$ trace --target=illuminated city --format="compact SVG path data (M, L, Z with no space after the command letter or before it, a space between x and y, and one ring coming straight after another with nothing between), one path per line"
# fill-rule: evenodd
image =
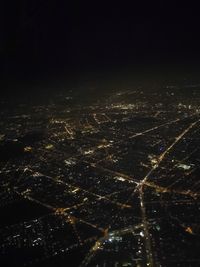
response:
M200 182L199 178L200 160L200 91L200 85L196 84L183 85L163 84L159 89L149 90L141 87L135 88L106 90L100 97L88 92L86 97L76 89L63 92L56 92L54 98L40 103L20 100L13 104L1 99L0 164L0 197L1 201L0 244L0 260L10 266L52 266L89 267L164 266L200 266L200 224Z

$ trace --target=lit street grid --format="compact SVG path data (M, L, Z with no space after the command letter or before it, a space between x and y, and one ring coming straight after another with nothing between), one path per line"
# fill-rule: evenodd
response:
M165 85L164 90L145 91L141 88L122 90L113 90L100 98L96 97L89 99L71 91L57 94L54 99L44 104L29 104L22 100L11 109L6 101L2 101L0 128L0 207L2 220L0 224L0 261L14 261L13 266L47 266L50 261L59 262L59 266L165 266L200 266L199 248L200 244L200 182L199 178L200 158L200 107L199 85L191 85L191 88ZM83 104L79 103L80 97Z

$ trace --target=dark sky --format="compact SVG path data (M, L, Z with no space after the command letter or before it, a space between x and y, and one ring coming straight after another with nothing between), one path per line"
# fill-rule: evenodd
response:
M163 64L198 64L200 57L200 34L199 22L200 18L198 6L193 5L191 1L184 3L180 1L117 1L79 1L53 0L4 0L1 4L1 65L3 77L20 77L24 79L36 76L49 76L61 73L73 73L96 69L120 68L141 65L147 66Z

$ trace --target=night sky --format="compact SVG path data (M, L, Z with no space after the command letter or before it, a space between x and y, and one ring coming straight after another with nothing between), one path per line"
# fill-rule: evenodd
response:
M4 81L17 80L50 79L57 76L72 75L93 70L100 71L115 69L136 68L147 68L164 66L185 65L197 66L200 59L199 10L191 1L184 4L179 1L144 1L119 1L119 3L112 1L75 1L53 0L16 1L12 0L8 1L4 0L1 5L1 73Z

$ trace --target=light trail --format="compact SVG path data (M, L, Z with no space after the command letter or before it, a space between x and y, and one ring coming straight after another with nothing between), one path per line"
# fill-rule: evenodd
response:
M132 177L123 173L111 170L107 168L100 166L99 165L95 163L90 163L88 162L86 163L93 167L99 169L103 171L111 174L114 175L121 177L130 182L130 181L136 184L139 184L139 182Z
M179 136L177 136L174 142L161 154L158 160L159 163L162 162L162 161L165 157L176 144L191 130L200 120L195 121L194 123L190 124L190 126L183 131Z
M73 217L69 216L68 217L67 223L68 222L71 224L75 234L78 240L80 245L84 244L83 243L81 238L77 230L76 225L76 221Z
M136 133L133 135L128 138L131 139L132 139L136 137L141 136L145 134L158 129L167 125L168 125L172 124L181 120L182 119L175 119L177 120L173 120L163 124L156 126L141 132L137 133Z
M140 206L141 210L141 215L144 234L144 240L145 248L147 259L146 266L153 267L155 266L154 263L152 250L151 241L151 237L149 232L148 223L146 215L146 209L144 201L144 195L143 197L144 192L142 186L139 191Z
M147 187L154 188L157 192L164 193L173 193L183 195L189 196L195 198L199 196L200 196L200 194L195 193L189 190L181 190L169 189L168 187L164 187L157 185L152 182L149 182L147 181L143 184L147 186Z
M57 180L50 176L48 176L42 173L38 173L39 175L44 176L44 177L49 179L58 184L62 184L66 186L68 186L74 190L79 190L90 195L95 197L99 200L105 200L120 207L125 208L131 208L131 206L130 205L126 205L126 204L115 201L110 200L110 199L105 196L100 195L87 190L80 187L75 186L70 184L66 182L64 182L61 180ZM28 170L34 173L35 172L31 169ZM92 164L91 165L92 167Z

